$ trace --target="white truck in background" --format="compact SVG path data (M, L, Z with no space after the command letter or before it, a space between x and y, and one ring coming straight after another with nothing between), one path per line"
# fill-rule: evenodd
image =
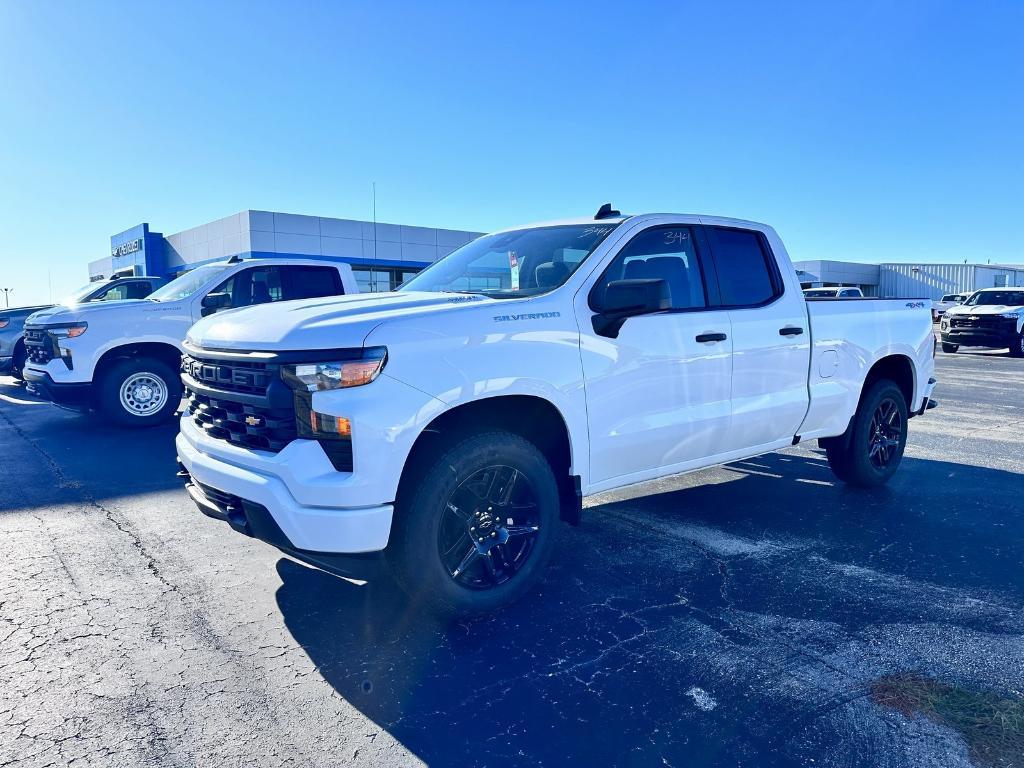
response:
M932 406L935 344L928 304L918 299L806 300L782 242L771 227L747 221L675 213L622 216L605 205L594 218L505 230L475 240L419 274L397 292L254 307L201 320L188 332L182 376L187 398L176 443L181 475L200 510L301 560L338 574L368 578L382 565L391 568L414 600L442 613L487 612L519 596L537 580L551 553L558 520L579 521L583 496L736 460L818 439L838 479L865 487L884 484L898 468L907 438L908 419Z
M1012 357L1024 357L1024 287L978 289L961 304L950 308L944 313L940 323L942 350L947 353L956 353L961 346L974 346L992 348L1008 348Z
M835 287L809 288L803 289L805 298L840 298L844 299L855 298L864 298L863 293L859 287L841 286Z
M30 392L61 405L82 410L101 410L109 420L124 426L147 426L170 420L181 400L180 365L182 343L189 328L197 320L220 310L293 299L313 298L359 292L349 265L308 259L234 259L200 266L182 275L144 298L50 307L27 317L24 328L25 361L23 374Z

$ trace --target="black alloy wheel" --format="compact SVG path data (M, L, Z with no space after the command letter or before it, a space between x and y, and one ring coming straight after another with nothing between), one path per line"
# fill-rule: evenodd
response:
M869 430L868 459L877 470L883 470L887 468L892 460L898 456L903 430L905 425L899 409L895 401L891 397L881 400L874 412Z
M535 445L521 436L497 428L468 436L453 435L434 449L428 461L412 464L398 492L387 556L396 577L415 605L446 617L477 615L493 612L524 595L538 582L553 552L560 511L559 489L548 457Z
M456 582L469 589L486 590L507 582L521 570L534 551L541 524L536 494L528 478L516 468L502 465L481 468L459 484L446 501L438 530L438 551L445 569Z

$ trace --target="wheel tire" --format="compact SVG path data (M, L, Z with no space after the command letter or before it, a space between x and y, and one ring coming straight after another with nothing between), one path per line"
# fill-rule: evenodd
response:
M1009 348L1010 354L1013 357L1024 357L1024 331L1018 337L1015 344L1011 344Z
M849 484L862 487L876 487L887 483L900 464L906 445L908 412L903 393L895 383L887 378L874 383L863 396L846 435L829 441L825 446L828 462L837 478ZM889 414L895 414L890 421ZM875 421L877 415L881 422Z
M404 489L396 506L389 556L397 581L417 605L442 616L459 616L489 613L521 597L535 584L550 558L559 517L559 497L556 480L547 459L536 446L516 434L496 430L459 440ZM478 478L491 487L496 483L486 472L515 470L511 484L513 494L528 494L535 502L530 512L513 512L511 505L487 520L490 508L475 491L468 490ZM539 531L508 535L510 528L527 528L503 523L513 514L535 518ZM496 542L479 545L493 547L483 554L470 536L469 525L476 521L477 532L497 534ZM485 586L469 586L461 581L476 578L495 580L495 566L501 567L501 576L511 573L506 581ZM507 571L508 554L528 545L529 550L516 569ZM443 551L452 540L448 562L446 567ZM453 572L450 564L460 560ZM490 500L491 493L481 495Z
M14 350L13 354L11 374L14 378L24 381L24 367L27 357L27 353L23 341L19 340Z
M943 352L946 353L952 354L957 352L959 348L959 345L945 342L942 342L941 347Z
M103 375L98 396L100 409L107 418L121 426L130 427L143 427L154 426L168 421L173 415L180 401L182 388L178 373L165 363L152 358L127 358L115 362Z

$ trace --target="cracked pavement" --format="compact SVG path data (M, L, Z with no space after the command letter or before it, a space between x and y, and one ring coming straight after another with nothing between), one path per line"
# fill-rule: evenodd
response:
M418 614L389 583L357 584L303 566L198 514L174 476L173 427L134 433L36 402L6 378L0 384L0 766L472 765L968 766L971 760L960 736L923 718L911 720L871 703L867 684L883 675L910 670L1016 697L1024 694L1024 437L1024 363L993 352L939 355L939 409L912 421L907 457L890 487L868 494L835 483L814 444L646 486L644 492L606 494L588 500L582 527L561 529L553 564L539 590L497 617L443 624Z

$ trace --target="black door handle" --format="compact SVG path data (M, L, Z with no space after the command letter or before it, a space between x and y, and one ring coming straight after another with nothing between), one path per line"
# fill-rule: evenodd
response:
M698 342L717 342L727 340L727 335L723 333L706 333L695 336L695 340Z
M783 336L791 336L802 335L805 330L801 327L786 327L779 329L779 334Z

